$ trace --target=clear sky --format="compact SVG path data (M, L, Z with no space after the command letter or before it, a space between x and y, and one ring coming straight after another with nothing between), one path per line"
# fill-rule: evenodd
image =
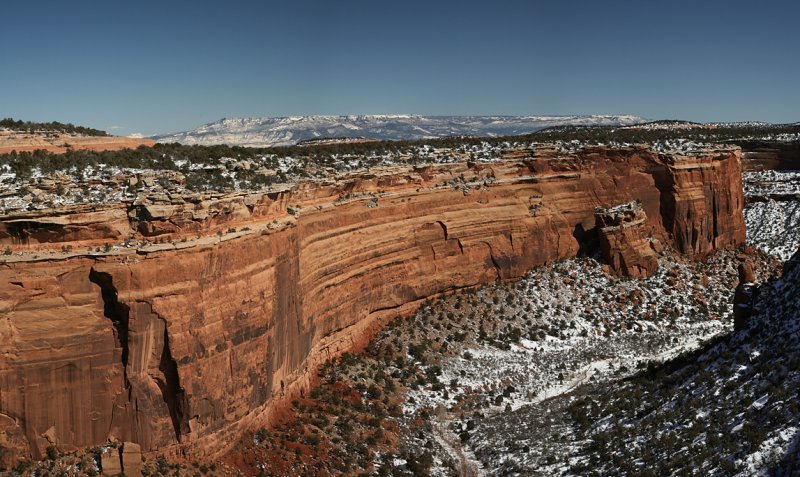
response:
M399 0L341 1L198 1L4 0L0 6L0 116L37 121L55 120L104 129L116 134L155 134L185 130L225 117L330 114L412 113L429 115L634 114L653 119L800 121L800 1L651 1L434 1Z

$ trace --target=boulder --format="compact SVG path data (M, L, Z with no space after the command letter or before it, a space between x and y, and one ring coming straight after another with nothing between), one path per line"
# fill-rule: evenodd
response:
M122 458L122 468L126 476L127 477L141 477L142 463L141 445L131 442L125 442L122 447L121 460Z
M120 454L120 449L116 448L106 448L101 455L101 459L100 464L103 475L110 476L116 476L123 472Z

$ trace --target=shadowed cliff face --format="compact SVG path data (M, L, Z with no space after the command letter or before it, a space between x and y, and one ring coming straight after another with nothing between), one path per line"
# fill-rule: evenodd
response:
M747 170L796 170L800 169L800 144L789 142L756 141L740 141L740 145L743 150L742 154Z
M291 190L226 202L225 215L205 214L192 204L191 213L179 204L150 215L163 225L143 228L150 233L162 230L178 242L172 245L52 260L11 261L0 270L0 401L0 445L13 450L7 461L26 455L38 457L51 442L65 448L99 444L112 437L141 444L144 451L184 448L197 453L221 451L241 430L266 423L279 399L306 390L312 373L322 361L362 345L385 320L410 312L420 300L457 288L519 277L535 266L575 254L596 242L595 208L639 200L645 217L638 232L698 258L719 248L740 245L744 240L739 150L718 151L686 158L675 158L633 148L623 150L592 149L570 158L541 157L473 165L457 164L402 169L326 183L302 184ZM217 229L246 226L249 231L217 236ZM68 224L95 223L85 217L57 219ZM125 235L142 228L139 216ZM92 226L80 230L91 236Z
M164 343L159 364L159 370L163 374L163 379L156 377L156 381L162 393L164 400L167 405L175 432L176 440L181 441L181 435L189 432L188 419L188 405L185 392L180 385L180 378L178 372L177 364L171 355L171 351L169 345L169 336L165 327L164 332Z
M165 414L164 404L175 433L175 440L180 441L182 435L190 431L188 424L188 406L185 390L181 387L177 364L172 356L166 320L154 313L150 304L146 302L135 302L130 306L119 301L119 294L109 273L99 272L92 268L88 280L100 287L103 304L103 314L113 322L116 344L121 350L121 362L125 391L117 396L116 402L125 412L112 420L112 426L117 425L123 430L123 435L141 442L149 443L153 441L152 433L148 421L158 417L163 421ZM158 386L164 405L153 399L153 383ZM139 409L141 403L144 409Z
M123 374L126 386L128 382L125 372L128 363L129 349L129 331L128 333L130 306L118 301L118 292L114 286L112 278L108 273L99 273L92 267L89 273L89 280L93 283L100 287L101 294L103 302L103 315L111 320L113 324L115 333L115 341L117 345L121 350L121 362L123 369Z

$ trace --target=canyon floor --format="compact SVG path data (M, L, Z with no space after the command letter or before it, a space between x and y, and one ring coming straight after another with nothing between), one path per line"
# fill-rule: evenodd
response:
M587 385L608 386L676 356L693 350L707 341L731 331L730 303L736 280L736 253L726 252L713 257L706 263L689 263L668 252L661 256L661 272L645 280L610 280L593 258L567 260L536 270L520 281L460 292L424 306L409 319L395 321L362 352L329 364L320 374L320 384L308 398L293 402L292 411L277 428L260 432L234 452L236 466L271 475L325 475L371 473L394 475L512 474L527 468L551 474L566 464L558 449L563 448L562 430L540 433L541 424L531 427L519 415L544 406ZM758 254L759 278L767 279L776 272L776 262Z

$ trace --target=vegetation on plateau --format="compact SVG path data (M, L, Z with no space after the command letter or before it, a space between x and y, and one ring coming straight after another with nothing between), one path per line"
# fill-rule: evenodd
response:
M58 132L72 134L76 134L88 136L110 136L107 132L97 129L80 126L76 126L70 123L62 123L57 121L42 123L28 121L16 120L12 118L5 118L0 121L0 128L6 128L14 131L35 132Z

